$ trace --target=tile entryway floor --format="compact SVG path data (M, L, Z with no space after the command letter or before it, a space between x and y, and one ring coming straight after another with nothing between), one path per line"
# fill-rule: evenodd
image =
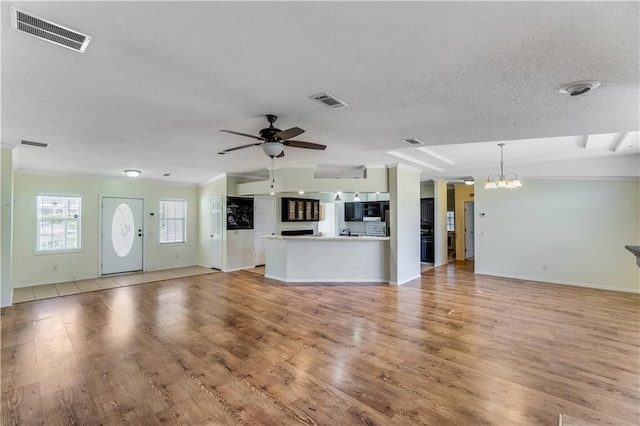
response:
M221 271L198 266L179 268L158 271L146 272L112 276L53 284L19 288L14 289L13 296L13 304L30 301L70 295L106 289L127 286L198 275L220 272Z

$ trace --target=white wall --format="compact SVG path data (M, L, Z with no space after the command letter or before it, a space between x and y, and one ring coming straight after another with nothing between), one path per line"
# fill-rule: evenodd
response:
M383 166L365 166L364 178L344 178L340 179L330 178L315 178L315 167L302 167L276 168L273 173L275 181L272 188L270 180L245 182L234 188L237 195L251 195L268 194L272 192L281 193L288 192L295 193L302 191L313 193L334 192L335 198L335 191L350 192L388 192L387 169Z
M0 308L12 305L12 286L11 282L12 270L11 266L12 252L13 190L13 150L3 149L0 152Z
M633 256L623 246L640 244L640 182L632 181L525 180L522 188L510 190L485 190L476 184L475 197L475 273L628 291L640 292L640 271Z
M213 267L211 242L212 226L211 198L217 196L221 196L223 205L223 209L226 209L227 180L226 175L222 174L215 179L207 183L202 185L198 188L199 206L199 212L198 265L206 267ZM223 265L225 264L224 259L226 255L226 251L224 247L226 239L226 215L222 226L223 234Z
M403 284L420 276L420 171L400 164L396 167L389 167L390 222L390 284Z
M70 281L97 277L99 272L100 220L100 196L140 197L144 199L145 232L144 243L144 270L148 271L196 265L198 248L198 200L196 187L153 183L140 180L123 180L89 177L71 177L36 175L15 173L14 178L14 214L13 229L14 237L12 267L13 288L42 284ZM82 198L82 252L50 254L35 254L35 207L36 195L43 194L79 194ZM158 211L160 198L186 199L187 203L187 243L176 245L158 245ZM150 219L150 212L155 213L155 220Z
M421 183L420 188L420 198L435 198L435 189L434 182L428 182L426 183Z
M434 184L434 265L439 266L448 263L447 221L447 206L448 202L447 183L446 181L435 181Z

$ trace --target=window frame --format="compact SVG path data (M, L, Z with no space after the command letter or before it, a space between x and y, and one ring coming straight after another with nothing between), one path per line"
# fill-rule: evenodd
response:
M188 222L188 203L186 199L160 198L158 206L158 239L157 241L159 246L183 245L188 243L188 237L187 233L188 227L187 220ZM162 204L166 202L179 202L184 204L184 215L182 219L183 225L183 241L167 242L162 242L161 237L162 239L162 222L165 221L164 216L164 212ZM171 220L177 220L179 219L172 218Z
M83 225L82 214L82 195L78 194L44 193L39 193L35 195L34 204L34 220L35 224L34 241L34 255L44 255L57 254L76 253L83 252L82 229ZM77 198L78 202L78 217L71 219L62 219L66 222L71 220L77 222L77 232L76 236L77 242L77 247L72 248L52 249L40 249L41 236L40 199L45 197L54 198L65 198L70 199Z
M454 210L451 210L447 211L447 232L455 232L455 212ZM451 212L451 217L449 215ZM450 228L451 226L451 230Z

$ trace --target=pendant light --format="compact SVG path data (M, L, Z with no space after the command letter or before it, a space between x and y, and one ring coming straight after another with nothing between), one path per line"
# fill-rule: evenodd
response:
M356 193L354 198L353 201L358 202L360 201L360 199L358 195L358 193Z
M516 173L510 172L505 174L503 171L503 148L505 145L505 143L499 143L498 146L500 146L501 153L500 170L500 174L493 174L488 177L484 187L484 189L509 188L509 189L514 188L521 187L522 185Z

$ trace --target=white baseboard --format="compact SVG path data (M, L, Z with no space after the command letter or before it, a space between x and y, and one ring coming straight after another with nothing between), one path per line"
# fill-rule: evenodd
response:
M591 288L595 289L631 293L640 293L640 288L636 289L632 289L621 287L606 286L602 285L561 280L554 280L537 277L533 277L503 274L492 272L475 270L474 273L480 275L485 275L506 278L539 282L553 284L565 285L577 287Z
M226 269L222 269L221 271L226 273L231 272L239 271L240 270L252 269L255 267L251 265L252 266L243 266L234 268Z
M343 279L338 278L330 279L285 279L271 275L265 274L265 278L273 279L284 282L312 283L317 283L321 285L323 283L357 283L361 284L366 283L376 284L383 283L387 283L387 280L365 280L349 278Z
M152 268L146 269L142 272L151 272L167 270L181 268L185 268L189 267L200 266L201 265L192 264L187 265L169 266L158 268Z
M390 285L394 285L399 286L408 283L417 279L421 278L421 274L419 274L411 278L407 279L400 282L390 281L389 282Z

